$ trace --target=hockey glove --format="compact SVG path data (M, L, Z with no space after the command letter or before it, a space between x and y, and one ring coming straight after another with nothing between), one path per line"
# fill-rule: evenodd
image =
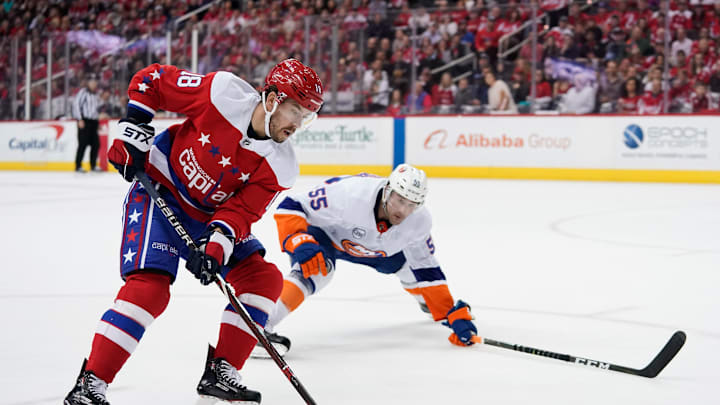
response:
M147 152L149 151L153 141L154 135L154 128L146 123L141 123L132 118L126 118L119 121L120 134L114 141L108 153L108 160L128 182L132 182L136 173L144 170Z
M458 300L455 306L448 311L446 322L443 323L454 331L453 332L448 339L452 343L461 346L468 346L474 344L473 336L477 334L477 330L472 321L473 318L470 312L470 306L461 300Z
M227 264L233 251L234 245L233 241L222 233L214 230L207 230L198 241L199 248L191 250L186 263L186 267L203 285L207 285L213 282L223 266Z
M305 278L322 273L323 277L327 275L327 269L324 254L322 249L318 243L312 235L303 232L299 232L288 237L285 242L283 247L293 258L299 264Z

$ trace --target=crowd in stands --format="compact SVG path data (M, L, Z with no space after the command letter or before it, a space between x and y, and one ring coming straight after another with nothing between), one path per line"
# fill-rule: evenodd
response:
M67 72L73 94L90 75L98 75L109 117L123 113L126 85L133 73L152 61L165 62L164 32L172 30L172 64L190 69L190 29L198 28L200 35L198 71L230 70L259 87L268 69L279 60L293 56L317 69L327 89L337 88L335 101L342 112L402 114L415 113L514 113L540 109L573 114L596 113L655 114L665 112L720 112L720 0L671 0L667 14L660 0L615 0L572 3L567 0L473 0L453 2L446 0L255 0L214 2L206 9L176 26L176 19L204 5L208 0L129 0L31 1L4 1L0 16L0 119L9 117L10 65L10 44L13 37L31 38L33 45L33 81L46 77L46 40L54 37L53 48L63 49L67 32L96 30L105 35L125 38L125 45L118 51L104 53L73 43L68 61L61 51L53 60L53 72ZM18 89L23 87L25 47L18 47ZM45 97L45 86L34 86L32 108L39 108ZM536 47L529 40L534 25L528 23L535 8L538 15ZM63 78L52 81L53 97L63 95ZM465 56L464 61L444 70L442 66ZM517 44L517 52L498 53ZM151 38L159 38L161 45L153 47ZM330 52L337 43L337 53Z

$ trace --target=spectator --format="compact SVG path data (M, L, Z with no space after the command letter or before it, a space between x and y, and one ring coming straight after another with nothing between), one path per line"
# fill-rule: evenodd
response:
M124 116L124 111L122 107L115 102L111 95L110 91L105 90L100 93L100 104L98 109L99 113L99 119L103 119L118 118Z
M638 79L634 77L631 77L626 80L622 89L622 92L617 104L617 111L621 113L632 114L637 113L637 105L640 97L638 93Z
M608 60L605 65L605 71L600 76L598 92L598 100L601 105L608 103L614 103L619 99L622 88L623 82L617 70L617 63L613 60Z
M718 93L720 96L720 58L716 63L713 69L711 79L710 77L709 84L710 92L714 93Z
M638 25L632 28L628 46L632 53L635 47L641 55L648 55L652 53L652 49L650 41L643 31Z
M692 52L692 58L699 54L702 58L702 63L706 66L710 66L713 62L716 56L714 50L710 45L712 40L701 38L697 42L697 46Z
M707 92L707 88L705 84L701 82L696 82L694 88L694 92L690 96L690 102L692 106L692 113L705 113L710 112L717 109Z
M590 32L593 36L596 43L602 42L604 34L601 28L597 24L596 20L593 18L589 18L585 20L585 33Z
M392 87L401 89L399 90L404 93L408 91L409 82L411 74L411 65L405 61L402 56L403 52L402 50L398 50L393 54L391 69L391 83Z
M470 85L468 78L461 78L458 82L457 88L457 92L455 96L455 104L459 112L463 112L463 106L476 106L480 105L480 101L475 97L474 91Z
M387 14L387 8L388 6L386 1L382 0L370 0L368 7L368 13L371 15L378 15L381 17L381 21L385 19Z
M440 31L437 24L433 22L427 28L419 37L423 39L428 39L433 46L435 45L443 39L442 33Z
M687 71L688 69L687 58L685 52L681 49L675 54L675 59L670 62L671 66L670 72L670 76L672 77L676 76L679 70L683 70Z
M544 60L550 58L556 58L560 56L561 50L553 36L547 36L544 40L544 47L542 57L541 59Z
M554 38L556 43L561 43L566 35L574 35L573 29L568 26L568 16L561 16L558 25L552 28L546 35Z
M451 60L457 59L464 56L468 53L468 49L461 41L461 36L458 34L451 36L449 47L449 52ZM459 74L472 69L472 62L467 62L469 63L457 65L457 69L456 73Z
M496 29L496 20L492 17L488 17L487 24L476 32L475 37L475 50L481 53L484 52L490 55L494 55L497 51L500 36L503 33Z
M444 64L440 58L438 50L426 39L419 65L419 70L423 71L426 67L430 70L436 69Z
M432 105L432 101L431 97L424 89L425 83L421 81L416 81L414 89L407 95L406 100L406 111L411 112L409 113L416 112L414 113L422 112L426 113L430 112Z
M574 84L561 99L559 108L561 113L580 114L587 114L593 112L595 108L595 103L596 89L587 79L580 75L576 75L574 78Z
M495 74L489 69L487 69L484 74L484 78L488 88L488 102L490 111L495 111L517 113L518 111L510 90L507 84L503 81L496 78Z
M659 114L664 112L664 108L662 88L662 80L657 78L650 83L650 90L645 92L645 93L638 101L638 113L642 115L647 114Z
M545 77L545 73L543 69L536 69L535 73L536 91L535 89L536 105L536 109L547 109L550 107L552 100L552 89L550 84Z
M580 10L580 4L576 2L572 2L569 6L568 11L568 23L573 26L579 23L583 23L591 18L589 16Z
M393 33L388 22L384 20L384 15L380 13L372 14L370 21L366 29L366 33L367 37L385 38L392 39Z
M529 97L532 78L531 67L530 62L519 56L515 61L515 67L511 76L510 86L513 93L513 99L519 102L524 101Z
M369 111L372 113L384 112L387 108L388 105L389 87L388 81L384 71L380 70L373 71L373 81L370 88L370 96Z
M457 86L453 84L452 77L448 71L442 74L440 83L433 86L431 94L433 103L435 106L442 105L454 105L455 101L454 99L458 90Z
M376 80L375 75L376 72L380 72L384 80L388 81L387 74L382 68L382 61L376 58L371 64L369 69L364 72L363 79L363 85L364 89L370 90L374 81Z
M345 18L342 25L343 29L350 31L353 30L357 30L365 28L367 25L367 21L364 15L353 9L349 11L348 15Z
M579 57L584 56L583 51L584 50L579 43L574 37L574 34L570 33L564 34L564 39L561 45L560 53L562 57L570 59L575 59Z
M475 38L474 31L469 31L467 21L463 19L459 22L458 33L461 35L460 40L461 44L469 49L474 45Z
M649 7L648 0L637 0L637 7L635 13L637 17L638 25L640 25L640 21L643 20L647 23L651 19L652 15L652 11ZM642 27L643 29L646 27Z
M696 53L692 56L688 71L691 80L698 80L704 82L708 82L710 78L711 74L709 67L704 63L703 59L703 55L699 53Z
M652 82L656 79L661 80L662 86L662 90L667 89L667 84L662 82L662 75L663 69L655 65L646 76L643 80L644 84L644 89L646 92L652 90Z
M690 97L692 89L687 77L687 72L684 70L679 70L676 75L673 76L672 86L669 93L670 105L672 112L691 112L692 108L690 101Z
M498 24L497 29L504 35L514 32L519 29L520 26L523 22L521 18L519 10L516 8L511 8L508 12L508 19L502 19Z
M676 33L677 37L675 41L672 42L671 49L671 62L675 63L677 59L677 55L678 51L684 52L684 55L689 55L692 49L693 41L686 37L686 31L684 27L679 27Z
M431 23L431 16L423 6L417 9L415 14L410 17L408 23L411 28L414 27L417 29L418 34L422 33L424 30L428 28Z
M402 97L402 93L400 89L394 89L391 94L391 97L389 105L387 109L387 113L395 117L402 116L405 112L405 108L403 105Z
M441 35L451 37L455 35L458 31L459 27L457 22L453 21L450 14L446 13L441 16L441 20L438 27L439 31Z
M619 27L614 27L610 34L610 40L606 50L605 59L608 60L618 60L622 59L627 56L625 32Z
M671 9L669 13L670 21L670 26L671 30L686 29L692 29L692 19L693 15L692 11L688 9L687 0L680 0L676 2L677 7L676 11Z

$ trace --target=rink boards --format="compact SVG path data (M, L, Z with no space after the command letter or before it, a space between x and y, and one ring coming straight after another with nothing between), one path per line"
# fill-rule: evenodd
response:
M614 116L536 116L477 115L473 116L417 116L396 118L380 116L323 116L308 130L291 136L303 175L331 175L364 172L386 175L397 164L406 162L422 167L432 177L641 181L720 183L720 115ZM75 121L0 122L0 170L73 170L77 143L77 127ZM101 140L100 166L107 169L106 150L117 131L117 120L105 120L100 125ZM152 122L158 131L181 120L175 119L157 119Z

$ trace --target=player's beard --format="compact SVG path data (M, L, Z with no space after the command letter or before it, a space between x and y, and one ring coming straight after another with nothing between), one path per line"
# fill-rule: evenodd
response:
M294 127L292 125L284 127L279 127L273 115L270 120L269 124L270 138L277 143L281 143L287 140L295 131Z

